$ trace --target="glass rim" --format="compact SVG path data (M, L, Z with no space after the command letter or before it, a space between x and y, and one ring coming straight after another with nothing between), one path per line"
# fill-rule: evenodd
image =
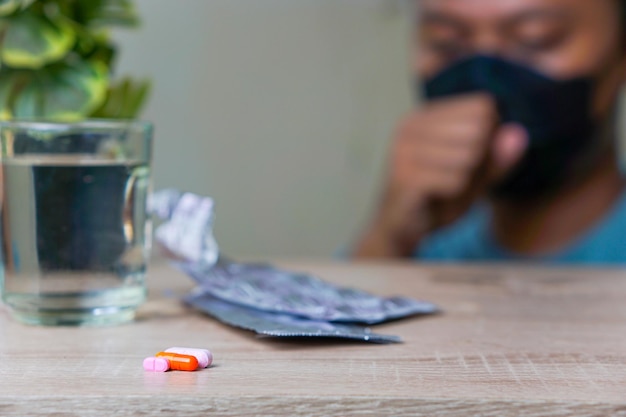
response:
M92 129L104 131L109 130L118 130L122 129L139 130L149 132L153 129L153 125L150 121L130 119L95 119L85 119L73 122L68 122L39 119L19 119L0 121L0 130L7 129L22 129L59 132L63 132L81 130Z

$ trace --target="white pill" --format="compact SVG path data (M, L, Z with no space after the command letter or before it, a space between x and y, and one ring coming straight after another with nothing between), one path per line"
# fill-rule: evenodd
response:
M172 347L165 350L165 352L175 353L194 356L198 360L198 364L200 368L205 368L211 365L213 360L213 355L209 350L203 349L190 348L180 347Z

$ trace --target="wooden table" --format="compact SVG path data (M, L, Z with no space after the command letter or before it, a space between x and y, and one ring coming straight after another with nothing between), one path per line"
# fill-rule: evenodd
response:
M4 310L0 314L0 416L114 416L149 415L234 416L270 415L289 416L384 416L555 416L578 415L593 416L626 415L626 271L535 269L508 267L443 267L410 265L291 263L288 267L315 273L333 282L358 287L383 295L404 294L437 302L446 312L438 316L404 320L376 327L377 332L401 335L406 343L397 345L374 345L328 341L284 341L262 338L226 326L182 306L176 297L191 288L191 280L164 266L153 268L148 279L152 295L136 323L112 328L42 328L25 326L12 321ZM210 348L215 354L215 367L197 372L146 373L141 366L143 358L172 345Z

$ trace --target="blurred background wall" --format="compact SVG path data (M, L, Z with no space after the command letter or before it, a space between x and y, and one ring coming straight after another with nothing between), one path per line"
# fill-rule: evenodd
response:
M389 138L397 119L411 107L411 84L407 69L409 20L399 0L137 0L143 26L138 30L117 34L122 52L118 72L153 78L154 91L144 117L156 123L155 188L174 187L215 197L217 205L216 235L223 251L231 256L260 257L327 257L351 240L369 214L378 189Z

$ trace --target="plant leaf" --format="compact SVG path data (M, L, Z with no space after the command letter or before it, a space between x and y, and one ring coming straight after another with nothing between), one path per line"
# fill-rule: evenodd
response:
M20 8L22 1L20 0L0 0L0 16L6 16L11 14Z
M123 107L122 118L134 118L138 117L140 112L150 93L151 89L151 82L148 80L143 80L134 82L131 80L128 96L127 94Z
M55 64L32 79L16 97L14 111L15 117L34 117L65 121L78 120L89 116L95 109L100 107L105 100L108 83L108 75L105 66L97 62L79 61L71 64L65 63Z
M97 61L101 62L108 67L111 67L114 60L116 56L116 49L115 45L108 41L108 39L103 39L93 38L92 41L91 48L81 51L81 56L86 59L93 61Z
M4 70L0 72L0 120L7 120L12 117L11 106L11 102L13 93L17 87L18 83L16 74L10 71Z
M76 0L75 5L75 14L74 18L79 22L88 26L112 26L133 27L138 25L139 20L133 4L130 0Z
M5 33L1 53L2 60L6 65L17 68L39 69L45 65L62 59L71 49L75 42L75 33L71 25L62 18L58 18L53 21L46 16L37 14L29 10L18 14L11 18Z
M151 84L149 80L143 80L137 81L126 77L109 87L107 98L103 106L91 116L93 117L108 118L118 118L129 119L136 118L139 114L151 90Z

